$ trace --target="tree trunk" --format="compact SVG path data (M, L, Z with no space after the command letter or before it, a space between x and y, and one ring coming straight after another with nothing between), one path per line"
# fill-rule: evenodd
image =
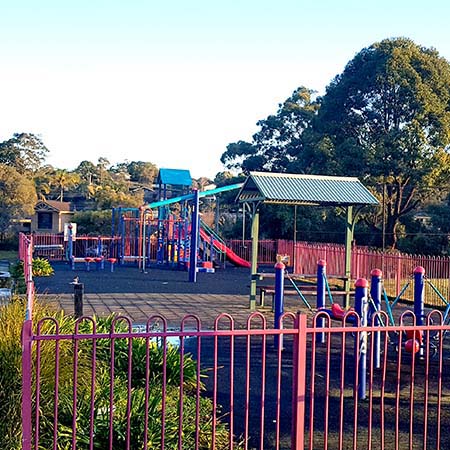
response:
M398 224L398 216L396 216L388 214L387 217L385 229L385 241L386 247L390 248L391 249L395 249L397 244L397 237L396 233Z

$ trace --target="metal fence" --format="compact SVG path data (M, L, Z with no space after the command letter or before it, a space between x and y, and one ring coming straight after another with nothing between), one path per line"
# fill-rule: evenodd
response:
M95 236L77 235L72 244L72 255L77 258L89 257L102 255L106 258L118 258L119 248L121 244L121 237ZM65 240L63 234L38 234L33 234L34 242L34 256L45 258L51 261L60 261L67 260L69 253L68 249L69 241Z
M80 318L72 330L52 319L41 320L34 330L30 320L25 322L22 335L24 369L23 376L23 449L170 449L344 449L450 448L450 436L446 431L450 424L450 372L444 365L449 356L448 334L450 327L441 325L442 315L434 311L424 326L416 327L412 313L403 314L397 327L383 327L388 318L383 314L377 317L379 326L360 327L358 320L352 324L326 321L322 329L316 317L308 320L305 315L287 313L282 317L282 329L268 329L265 317L259 313L250 314L245 328L237 328L231 315L222 314L216 320L212 330L204 329L199 318L192 316L185 317L178 331L169 331L165 319L159 316L151 317L147 323L135 329L127 318L116 318L107 330L89 318ZM367 366L365 372L361 370L363 360ZM381 348L378 358L374 348Z

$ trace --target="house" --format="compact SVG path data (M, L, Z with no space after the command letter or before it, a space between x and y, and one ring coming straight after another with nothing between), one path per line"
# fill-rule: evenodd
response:
M71 209L71 203L52 200L40 200L35 206L35 213L31 219L31 232L50 233L62 233L64 230L64 224L71 222L74 213Z

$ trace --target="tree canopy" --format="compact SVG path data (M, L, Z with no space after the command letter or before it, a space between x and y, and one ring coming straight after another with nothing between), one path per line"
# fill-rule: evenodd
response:
M417 207L425 198L445 190L450 179L450 160L448 152L450 141L450 64L433 49L422 48L404 37L384 40L360 51L347 65L343 73L337 76L328 87L315 122L316 144L314 150L319 156L309 161L314 171L323 170L333 174L359 176L365 180L381 198L385 187L386 228L387 244L395 245L397 228L400 217ZM328 148L328 157L324 160L321 156L323 147Z
M250 170L264 170L278 172L310 173L359 177L379 198L384 207L378 213L364 216L374 228L381 229L385 217L387 244L395 247L400 218L417 207L428 198L448 192L448 183L450 179L450 64L436 50L422 47L407 38L393 38L381 41L361 50L330 83L323 97L312 100L313 91L302 87L281 105L275 115L259 122L260 130L254 135L251 143L241 141L229 144L221 159L229 169L240 168L244 173Z
M245 173L255 170L259 170L279 172L285 171L287 167L301 155L304 142L302 137L305 130L309 128L318 108L319 104L314 99L314 91L299 86L284 103L280 104L277 113L257 122L260 129L253 137L252 142L239 141L228 145L226 150L221 157L221 161L227 168L232 169L240 168Z
M19 173L16 169L5 164L0 164L0 233L5 233L11 225L14 220L22 219L33 212L34 206L37 200L37 197L33 181L26 176Z
M15 133L12 138L3 142L0 142L0 163L14 167L19 173L23 174L29 172L36 172L41 166L44 161L48 151L40 137L30 133Z

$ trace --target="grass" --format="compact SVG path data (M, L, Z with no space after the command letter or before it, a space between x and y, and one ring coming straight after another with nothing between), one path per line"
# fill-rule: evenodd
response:
M18 254L17 251L14 250L10 251L4 250L0 250L0 260L7 260L11 262L11 263L16 262L18 258Z

